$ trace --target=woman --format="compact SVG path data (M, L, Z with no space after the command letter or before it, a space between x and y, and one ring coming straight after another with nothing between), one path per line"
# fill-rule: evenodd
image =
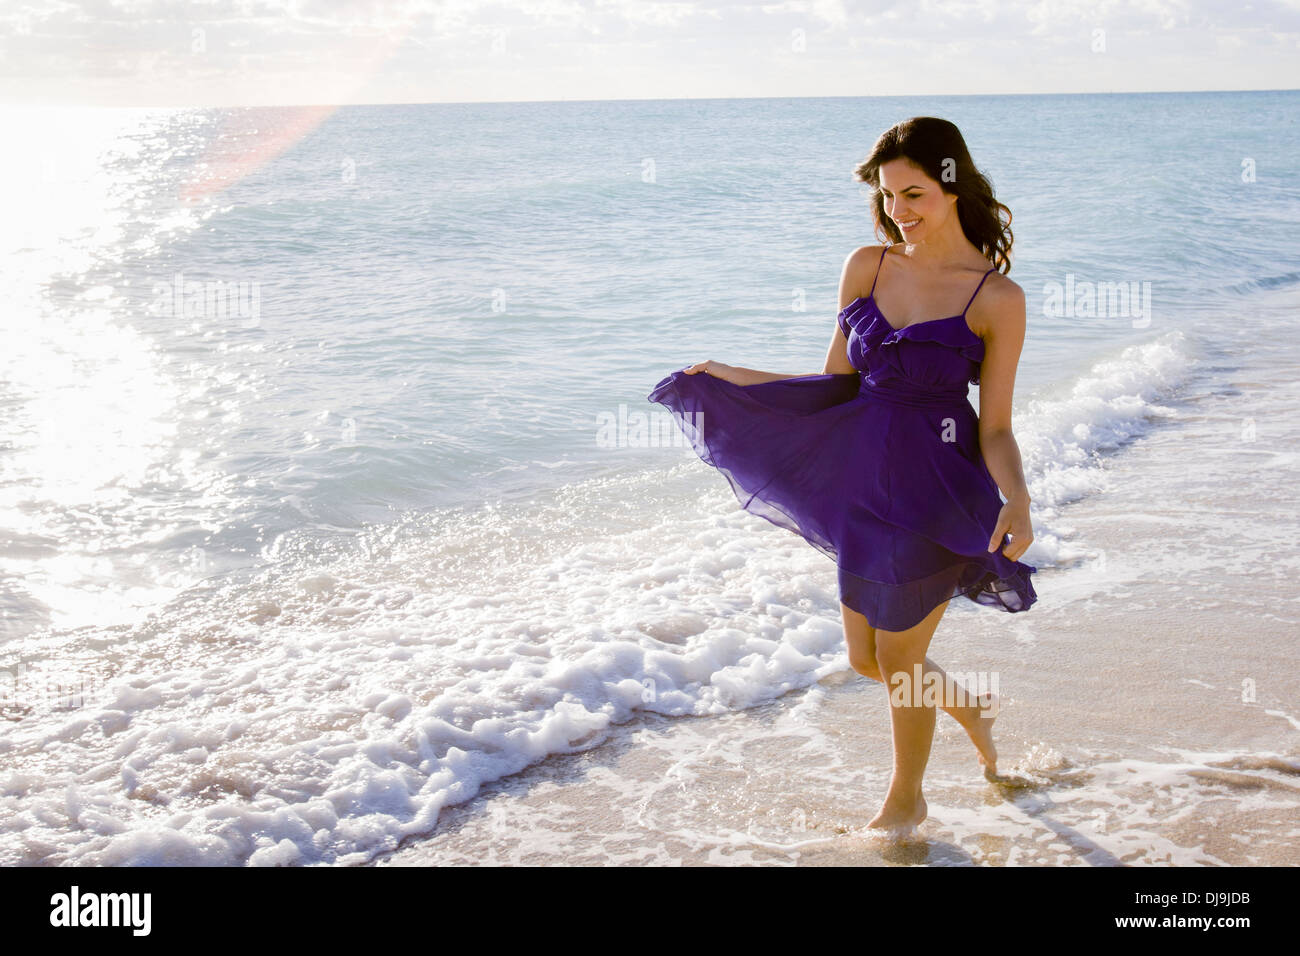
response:
M1027 611L1037 599L1029 576L1037 569L1019 561L1033 539L1026 482L1011 425L1012 388L1027 326L1024 293L1002 273L1010 268L1010 210L995 200L988 180L975 168L958 128L942 119L918 116L886 131L854 175L872 186L874 222L891 243L858 248L846 258L840 281L839 315L821 375L783 375L705 361L670 374L647 397L670 408L700 457L725 475L744 508L800 535L836 561L848 658L853 669L889 687L894 759L890 788L869 828L912 828L928 814L921 782L930 751L938 704L967 730L988 779L995 779L997 755L992 736L996 694L968 695L925 655L949 600L958 596L1009 612ZM967 383L980 385L980 414L967 400ZM923 693L925 685L943 690L939 701Z

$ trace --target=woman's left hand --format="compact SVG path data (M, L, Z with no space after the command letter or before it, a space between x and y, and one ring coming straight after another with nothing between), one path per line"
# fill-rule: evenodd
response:
M1028 502L1009 502L1002 505L995 528L988 543L988 551L994 552L1006 533L1010 533L1012 541L1003 548L1002 554L1010 560L1018 560L1025 552L1034 539L1030 517Z

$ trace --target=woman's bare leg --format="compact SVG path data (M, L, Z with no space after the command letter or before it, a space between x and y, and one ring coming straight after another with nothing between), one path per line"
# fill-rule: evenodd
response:
M977 695L958 683L926 655L924 661L923 680L941 680L944 690L939 707L955 719L966 731L977 750L979 762L985 769L986 777L996 774L997 751L992 738L992 727L1000 702L996 694L987 692ZM856 672L884 684L876 659L876 630L869 625L864 616L841 603L850 665Z
M992 714L996 712L996 697L985 693L977 701L926 656L927 647L949 602L945 602L913 628L897 633L870 628L863 616L841 604L851 665L856 671L883 682L899 695L889 694L894 754L893 777L883 806L867 826L879 828L912 827L924 820L927 810L920 786L932 743L935 720L935 702L928 703L923 691L928 685L943 688L937 703L965 728L977 748L987 776L995 770L996 753L992 740ZM916 683L920 664L920 685Z

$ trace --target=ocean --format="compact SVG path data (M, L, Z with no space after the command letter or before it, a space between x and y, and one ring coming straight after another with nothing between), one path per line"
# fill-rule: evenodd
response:
M1300 91L1224 93L575 102L179 110L3 108L14 149L0 156L0 322L0 865L256 865L516 863L1064 865L1295 864L1300 802L1299 556ZM1029 325L1015 387L1015 430L1033 503L1036 606L1023 615L952 603L929 650L946 670L993 670L1007 702L995 732L1008 786L983 780L961 728L939 714L921 839L899 849L864 831L890 779L889 723L884 688L848 669L832 562L799 538L747 513L646 394L669 372L706 359L786 374L819 374L835 321L840 264L854 247L879 242L855 168L884 129L914 114L952 119L1014 218L1013 278L1026 291Z

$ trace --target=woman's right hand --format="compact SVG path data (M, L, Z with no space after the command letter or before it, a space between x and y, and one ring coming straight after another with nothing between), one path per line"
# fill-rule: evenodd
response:
M735 382L730 373L734 372L731 366L709 360L686 367L683 371L687 374L697 374L702 372L729 382Z

